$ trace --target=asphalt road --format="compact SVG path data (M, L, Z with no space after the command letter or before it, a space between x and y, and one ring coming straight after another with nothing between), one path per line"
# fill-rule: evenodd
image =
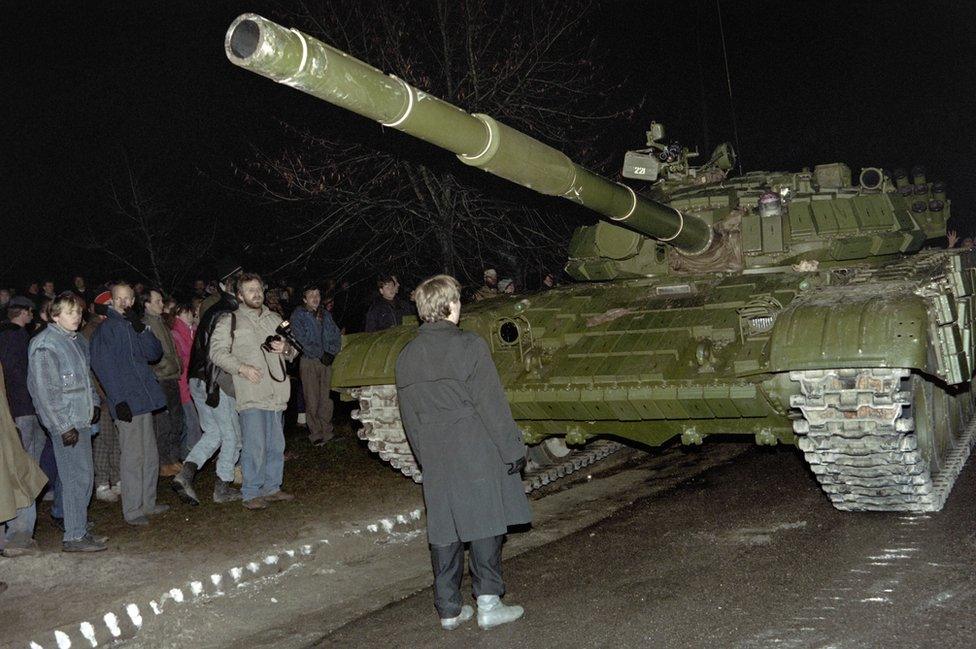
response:
M976 643L976 552L976 524L970 510L976 498L976 471L971 460L942 513L932 515L850 514L833 510L794 449L757 447L677 488L636 501L596 524L504 562L509 602L523 604L527 612L521 621L483 633L472 622L451 633L439 629L429 588L348 623L316 642L315 647L613 647L776 647L834 649L869 647L973 647Z

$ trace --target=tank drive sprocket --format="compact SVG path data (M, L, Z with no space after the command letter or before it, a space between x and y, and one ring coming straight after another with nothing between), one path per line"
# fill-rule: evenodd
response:
M350 390L350 394L359 400L360 408L352 413L352 417L363 424L357 435L368 443L368 447L390 465L418 483L422 482L422 474L406 438L399 411L395 385L375 385ZM589 444L583 449L571 449L566 454L530 453L530 461L523 477L526 494L603 459L625 446L609 440L599 440Z
M886 511L929 512L940 511L976 439L976 420L972 420L972 401L968 388L955 393L943 385L905 369L838 369L790 372L790 378L800 384L801 394L792 397L791 405L801 411L803 418L793 421L799 445L818 480L836 508L848 511Z

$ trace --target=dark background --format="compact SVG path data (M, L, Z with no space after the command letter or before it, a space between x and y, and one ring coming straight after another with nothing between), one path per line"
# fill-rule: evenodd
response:
M52 275L61 286L71 272L98 275L110 266L94 252L77 250L64 235L73 219L96 217L105 207L107 179L127 163L138 172L145 186L175 211L199 216L201 223L217 218L221 234L214 252L237 254L250 236L271 236L280 210L243 192L233 167L247 164L256 148L273 148L285 124L305 123L314 129L375 128L318 101L230 65L223 52L223 34L235 15L252 10L280 20L289 3L208 1L66 3L32 0L5 1L0 101L2 164L0 275L5 286ZM957 228L972 234L976 187L972 150L975 101L973 7L965 2L721 2L721 10L732 88L730 103L716 1L693 2L604 2L591 26L610 71L607 87L620 83L618 107L638 106L634 121L610 125L600 145L614 165L602 171L616 174L625 150L644 146L644 131L651 119L666 123L669 138L705 150L724 140L736 140L744 169L793 169L833 161L847 162L856 174L861 166L905 167L924 164L930 179L947 181ZM241 232L234 224L268 215L267 233ZM404 155L444 155L421 147ZM378 3L378 10L397 11L396 3Z

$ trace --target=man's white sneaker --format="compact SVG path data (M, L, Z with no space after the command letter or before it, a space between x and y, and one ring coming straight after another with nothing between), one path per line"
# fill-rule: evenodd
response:
M462 623L469 620L474 616L474 609L469 605L463 605L460 613L458 616L450 618L443 618L440 620L442 628L446 630L452 630L457 628Z
M498 595L482 595L477 597L478 609L477 617L478 625L481 629L487 629L516 620L523 616L524 612L523 607L514 605L510 606L503 604Z
M117 502L120 496L114 492L108 484L102 484L97 486L95 494L96 499L106 502Z
M120 496L121 494L121 484L122 483L118 482L114 484L111 487L112 492Z

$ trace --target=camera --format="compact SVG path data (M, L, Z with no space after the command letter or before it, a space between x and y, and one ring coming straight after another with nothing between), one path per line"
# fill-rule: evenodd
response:
M282 340L293 346L300 354L305 352L300 342L295 338L289 321L283 321L278 326L274 335L269 335L261 346L266 352L271 352L271 343Z

